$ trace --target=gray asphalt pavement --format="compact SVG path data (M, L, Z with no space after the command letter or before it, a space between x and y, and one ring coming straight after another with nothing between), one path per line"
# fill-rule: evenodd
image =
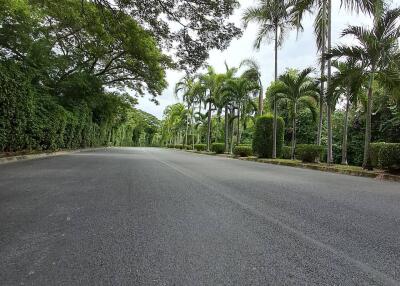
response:
M400 184L350 176L194 154L171 150L144 148L120 148L77 153L50 158L0 165L0 285L400 285Z

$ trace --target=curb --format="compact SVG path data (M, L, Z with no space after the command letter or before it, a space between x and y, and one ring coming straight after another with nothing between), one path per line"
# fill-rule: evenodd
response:
M310 165L302 163L290 162L277 162L271 161L264 159L260 159L253 157L240 157L239 160L256 162L269 164L286 166L299 168L315 170L325 172L335 173L354 176L371 178L379 180L385 180L389 181L400 182L400 176L398 176L386 173L351 170L343 170L332 167L326 166Z
M76 150L66 150L53 152L49 152L33 154L20 155L7 157L0 158L0 165L21 161L33 160L38 159L45 158L49 158L57 156L65 155L73 153L77 153L87 151L91 151L93 150L104 149L108 147L101 147L99 148L78 149Z
M396 182L400 182L400 176L379 172L360 171L354 170L343 170L332 167L326 166L310 165L302 163L292 162L277 162L271 161L267 159L260 159L256 157L237 157L232 155L226 154L216 154L211 152L207 152L190 150L184 150L176 149L178 150L197 154L208 155L226 158L242 160L243 161L248 161L268 164L279 165L298 168L308 169L320 171L354 176L370 178L378 180L382 180Z

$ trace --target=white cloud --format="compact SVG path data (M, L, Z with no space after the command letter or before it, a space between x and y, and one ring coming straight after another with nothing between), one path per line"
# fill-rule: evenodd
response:
M219 51L215 50L211 51L208 63L216 68L219 73L225 70L224 62L226 61L229 66L238 66L243 59L248 58L254 58L261 66L264 85L266 86L273 80L274 66L274 61L273 44L264 43L259 51L253 50L253 45L257 29L256 25L250 24L240 39L233 40L230 46L224 51ZM279 51L278 66L279 74L289 68L294 68L301 69L312 66L318 69L317 56L318 56L315 41L313 24L314 16L308 15L303 23L304 31L298 35L296 31L291 32L286 39L283 46ZM351 14L339 6L339 1L335 0L333 5L332 20L333 18L332 39L334 44L343 43L351 43L353 39L340 37L342 30L349 25L371 25L371 20L368 16L360 14ZM139 99L139 108L156 116L161 119L165 106L178 102L174 96L173 91L175 83L183 76L183 73L175 71L168 71L167 76L169 88L165 90L159 98L160 105L158 107L147 98ZM241 15L244 9L255 4L255 1L244 0L240 0L241 6L231 18L241 27ZM394 0L392 6L400 6L400 0Z

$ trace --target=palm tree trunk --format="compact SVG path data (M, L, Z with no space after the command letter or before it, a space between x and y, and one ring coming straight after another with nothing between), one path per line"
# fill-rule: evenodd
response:
M229 131L229 118L228 109L228 105L225 105L225 142L224 140L225 146L225 152L227 153L229 149L228 142L229 138L228 140L229 133L228 135Z
M277 154L277 110L276 95L274 95L273 114L274 112L273 121L273 141L272 158L276 160ZM274 49L275 51L275 73L274 78L276 82L278 78L278 31L278 27L279 26L275 25L275 37L274 42L275 40L275 45Z
M327 73L327 85L329 88L331 81L331 51L332 39L331 35L332 27L332 5L331 0L328 0L328 52L329 58L328 56ZM327 118L328 130L328 142L327 163L329 164L333 163L333 152L332 147L333 143L332 124L332 112L334 109L336 107L331 105L335 105L335 103L331 102L330 104L331 106L328 106L327 114L328 120Z
M260 87L259 96L259 115L261 116L263 113L264 104L263 99L264 101L263 96L263 92L261 86L262 82L261 84L261 80L259 83Z
M241 118L240 114L241 116L240 111L240 102L238 105L238 111L237 126L237 145L241 144L240 143L240 118Z
M346 165L348 164L347 159L347 148L348 130L348 118L349 108L350 104L349 97L347 97L346 107L344 121L343 135L342 146L342 157L341 164Z
M211 101L209 101L208 116L208 123L207 140L207 149L208 153L210 151L211 137Z
M326 23L325 19L326 11L326 0L323 0L322 7L323 13L322 11L323 17L322 39L321 56L321 88L319 102L319 122L317 134L317 145L321 145L322 128L323 122L323 110L325 94L325 70L326 62L325 58L326 48L326 28L325 23Z
M197 128L197 144L200 144L200 135L199 128ZM199 102L199 113L200 119L202 119L201 116L201 99Z
M230 134L230 154L234 153L233 152L233 144L234 128L234 118L235 110L233 107L232 112L232 116L233 114L232 121L230 123L230 131L231 129Z
M184 147L186 147L188 141L188 137L189 123L189 117L187 113L186 118L186 123L185 138ZM190 110L190 106L188 103L188 111Z
M363 165L363 169L372 169L370 162L369 149L370 144L371 140L371 125L372 103L372 92L373 94L372 86L374 79L375 68L373 67L371 71L370 79L369 82L367 98L368 98L367 104L366 121L366 126L365 137L364 148Z
M292 134L292 152L291 157L293 161L295 158L296 140L296 125L297 107L295 102L294 105L294 111L293 116L292 129L293 127Z
M194 141L195 137L194 132L193 112L195 107L193 104L193 109L191 113L191 125L192 141L192 150L194 150L194 143L195 145Z

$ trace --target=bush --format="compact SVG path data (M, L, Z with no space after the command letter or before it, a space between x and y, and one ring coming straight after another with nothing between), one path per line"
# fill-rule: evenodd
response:
M264 158L272 158L273 140L273 115L265 115L257 118L254 135L253 136L252 148L254 153L259 157ZM284 141L284 122L283 118L279 117L277 119L277 157L281 157L282 153L282 149Z
M169 148L174 148L174 144L167 144L166 147Z
M195 144L194 146L195 150L200 151L205 151L207 147L206 144Z
M386 143L384 142L381 142L377 143L371 143L369 148L370 154L371 166L374 167L380 167L379 164L379 154L382 148L383 147L384 147Z
M291 155L292 149L290 146L284 146L282 147L282 151L281 158L284 159L291 159Z
M370 146L370 155L372 165L383 169L394 170L400 170L400 143L372 143Z
M180 149L180 150L184 149L184 145L182 144L176 144L175 147L176 149Z
M322 154L323 154L324 148L325 147L317 145L311 144L301 144L296 146L296 156L304 162L315 162L318 157L319 159Z
M233 150L234 155L241 157L247 157L252 155L253 154L252 150L252 146L248 145L237 145L239 146L235 146Z
M211 147L211 151L216 152L214 153L220 154L224 153L225 149L225 144L223 143L212 143Z

